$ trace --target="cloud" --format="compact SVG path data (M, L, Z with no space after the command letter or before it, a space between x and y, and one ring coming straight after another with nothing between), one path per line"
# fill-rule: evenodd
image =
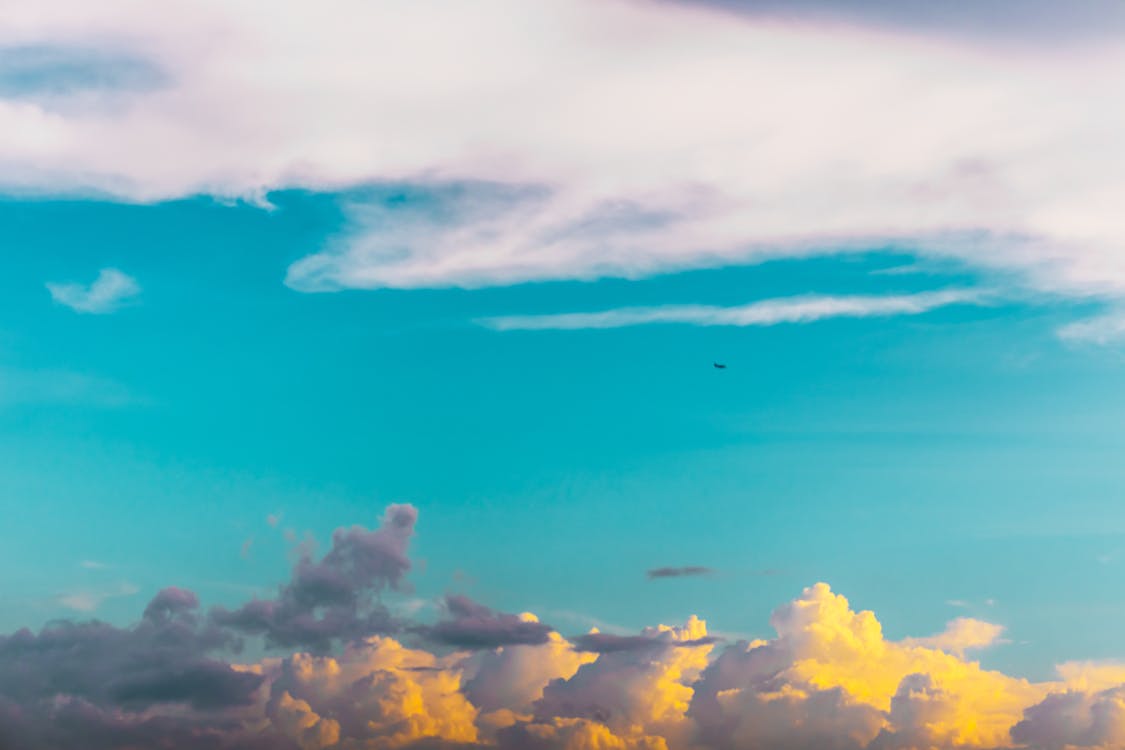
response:
M1117 313L1108 313L1062 326L1058 331L1059 337L1065 341L1078 344L1082 343L1104 345L1118 342L1125 338L1125 314Z
M207 727L205 716L220 722L227 710L248 705L263 678L237 669L209 654L235 644L228 635L197 616L198 601L192 593L169 587L158 594L148 605L140 622L123 630L101 622L54 623L36 634L23 630L0 638L0 706L6 703L15 712L16 722L0 722L0 745L4 744L5 734L26 735L35 741L17 746L50 748L73 746L82 733L66 736L65 725L99 728L93 735L157 729L150 719L164 711L185 707L197 713L191 719L193 730ZM181 720L157 733L173 738L183 729ZM98 747L92 739L83 746ZM64 735L63 739L51 740L56 733Z
M103 268L94 281L89 286L77 283L47 283L46 287L55 301L80 313L103 314L114 312L124 304L133 299L140 293L140 286L133 278L114 268Z
M498 613L461 595L448 595L444 601L444 607L450 618L433 625L418 629L435 642L462 648L475 649L493 649L506 646L528 645L532 646L545 644L549 639L552 628L540 622L531 614L517 615Z
M386 622L359 609L331 618L334 606L405 584L407 546L417 515L412 506L390 506L374 532L357 527L337 530L330 550L318 561L304 557L272 603L279 615L263 627L248 628L242 618L203 614L194 592L170 586L156 594L132 626L65 621L0 637L0 746L49 750L160 747L176 750L647 750L982 750L1023 747L1039 750L1112 750L1125 740L1125 666L1110 662L1062 663L1056 680L1037 683L984 668L964 654L999 642L1002 626L968 618L953 619L938 636L889 640L873 612L856 610L846 598L819 582L775 610L770 620L774 636L722 645L694 615L681 626L658 625L620 636L592 632L569 639L543 625L525 639L519 625L539 625L535 616L502 614L460 595L445 597L443 619L456 638L428 638L436 650L379 632ZM303 623L319 653L292 649L277 634L303 632L293 623ZM403 638L433 634L420 624L396 623ZM251 636L263 636L274 647L244 650ZM329 639L321 621L348 624ZM449 643L473 647L449 652Z
M1010 745L1008 731L1021 717L1023 709L1042 699L1050 688L983 669L955 654L909 641L889 642L872 612L854 612L845 598L819 583L774 613L770 620L779 635L774 640L738 644L722 652L697 682L691 712L711 746L795 748L815 746L839 748L1002 747Z
M128 583L121 583L114 589L86 590L60 594L56 599L59 604L65 608L84 613L91 613L98 609L107 599L131 596L139 592L138 586ZM96 566L102 569L106 566ZM91 567L84 564L83 567Z
M293 655L274 667L265 711L271 723L296 742L302 750L320 750L324 748L405 748L424 738L471 744L478 739L477 710L461 692L461 671L447 659L441 659L428 652L407 648L393 639L375 637L348 647L340 657Z
M535 330L606 329L651 324L686 324L708 326L769 326L784 323L802 323L837 317L854 318L908 314L919 314L947 305L978 302L982 295L966 290L944 290L897 296L827 296L815 295L763 300L735 307L721 307L698 305L673 305L658 307L621 308L598 312L494 317L478 319L478 323L498 331Z
M558 632L551 632L544 643L536 645L513 645L475 653L465 665L470 675L465 685L466 696L483 712L504 712L530 715L533 703L542 697L544 688L553 681L570 679L581 666L597 660L596 654L578 652Z
M699 566L685 566L681 567L662 567L648 570L645 575L650 579L703 576L713 574L714 570L710 568Z
M951 652L957 654L963 654L966 650L981 649L998 643L1005 629L1000 625L968 617L958 617L947 624L946 629L941 633L933 636L906 640L905 643Z
M327 652L337 640L357 639L373 633L390 632L396 627L388 610L376 598L385 588L404 589L404 577L412 565L406 555L418 513L413 506L402 504L388 507L379 528L372 531L359 527L337 529L332 538L332 547L320 561L314 561L305 549L293 569L290 581L281 587L275 599L255 599L232 611L217 606L210 614L215 623L246 634L264 636L270 645L286 647L300 646L319 652Z
M702 4L624 0L489 0L471 7L454 0L334 0L324 8L282 3L264 13L256 0L204 3L174 0L141 11L129 1L44 0L0 9L0 46L85 49L165 72L159 87L130 92L127 106L108 109L88 97L47 104L11 97L0 99L0 160L5 190L109 194L128 201L170 199L201 193L257 199L282 187L345 192L346 229L288 269L287 284L299 290L497 285L547 279L633 278L671 270L756 262L765 258L888 247L959 261L1035 290L1115 300L1125 295L1125 224L1120 220L1122 154L1117 145L1125 120L1116 92L1125 52L1109 35L1070 46L999 45L917 34L879 19L895 15L962 17L966 29L988 13L994 30L1031 17L1052 36L1078 14L1087 28L1108 26L1105 13L1036 1L1034 13L1006 4L955 12L920 3L853 3L848 25L805 12L799 24L767 14L734 14ZM809 1L815 12L839 5Z
M661 632L654 635L620 635L607 633L593 632L588 634L572 637L571 642L576 650L600 654L631 651L647 651L678 647L690 647L712 645L719 642L719 637L705 636L692 640L677 640L661 637Z

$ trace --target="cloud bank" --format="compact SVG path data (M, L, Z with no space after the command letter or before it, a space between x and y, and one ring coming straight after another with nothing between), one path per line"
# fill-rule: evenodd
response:
M125 0L46 0L0 7L0 44L9 50L3 64L25 71L18 94L0 92L0 172L7 192L80 192L147 201L204 193L265 203L275 189L348 190L346 229L290 267L286 281L295 289L468 286L644 274L894 243L918 253L952 257L1037 290L1118 300L1125 294L1125 222L1121 219L1123 152L1117 145L1125 122L1120 35L1094 35L1075 45L1005 44L984 33L972 39L925 33L926 24L878 22L885 14L926 16L921 4L866 3L847 25L823 18L821 2L795 20L768 13L735 13L708 4L627 0L487 0L469 5L451 0L336 0L320 5L172 0L147 8ZM151 71L142 85L120 72L54 87L40 61L93 58ZM1037 2L1037 28L1058 28L1075 13ZM385 185L371 195L354 187Z
M154 595L137 623L124 629L95 621L52 623L37 633L26 630L0 637L0 747L104 750L141 747L300 750L468 749L519 750L795 750L813 747L846 750L906 750L1020 748L1068 750L1120 747L1125 737L1125 667L1111 663L1063 663L1056 680L1038 683L986 669L965 655L999 642L1001 625L959 617L937 635L889 641L872 611L859 611L823 582L813 585L772 613L772 637L723 644L697 616L678 626L656 625L631 635L561 634L531 614L502 614L458 594L446 596L437 623L410 622L386 616L378 595L407 585L407 546L418 514L410 505L389 506L378 529L340 528L323 558L301 557L275 598L234 610L204 609L194 592L171 586ZM239 660L250 637L274 644L262 658Z

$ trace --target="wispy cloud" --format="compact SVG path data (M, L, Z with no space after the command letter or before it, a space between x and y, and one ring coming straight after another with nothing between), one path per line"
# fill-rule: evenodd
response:
M46 287L55 301L80 313L97 314L111 313L138 296L142 288L134 278L114 268L104 268L90 285L70 282L64 283L47 282Z
M1125 340L1125 313L1107 313L1099 316L1077 321L1058 328L1057 334L1064 341L1077 344L1085 344L1108 345Z
M812 295L762 300L740 306L672 305L653 307L631 307L592 312L487 317L476 320L478 324L498 331L537 330L607 329L650 324L685 324L705 326L769 326L784 323L806 323L828 318L846 317L851 318L920 314L940 307L961 303L978 303L982 296L980 292L960 288L905 295L881 296L846 296Z
M139 588L131 583L124 582L111 589L82 590L65 593L56 597L56 601L65 608L84 613L91 613L95 611L107 600L113 598L132 596L139 592Z

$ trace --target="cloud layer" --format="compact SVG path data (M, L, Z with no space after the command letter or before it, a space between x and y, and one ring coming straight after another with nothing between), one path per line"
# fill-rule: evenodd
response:
M935 636L889 641L872 611L859 611L824 583L813 585L772 613L772 637L724 645L697 616L680 626L657 625L632 635L560 634L530 614L502 614L458 594L445 597L437 623L409 622L381 615L378 593L405 587L409 561L405 555L417 513L410 505L389 506L378 529L341 528L323 558L301 557L261 621L248 617L264 606L204 610L193 592L170 586L154 596L135 625L123 629L96 622L58 622L36 633L25 630L0 638L0 747L107 750L134 747L305 750L395 749L612 750L902 750L1023 747L1050 750L1119 748L1125 737L1125 668L1113 663L1064 663L1055 681L1036 683L983 668L968 655L999 642L1001 625L960 617ZM237 660L249 634L276 645L262 659ZM317 650L280 648L304 642Z
M270 190L286 187L335 190L374 184L406 187L349 194L346 230L289 268L288 283L298 290L505 284L528 280L625 276L843 249L905 245L918 252L953 257L1042 290L1119 299L1125 291L1125 223L1120 219L1122 154L1116 143L1125 124L1124 48L1115 34L1050 49L919 33L917 24L838 25L804 13L798 23L767 13L733 13L704 4L631 0L490 0L469 6L454 0L337 0L321 5L172 0L147 9L126 1L45 0L0 8L0 43L12 50L5 65L29 67L18 57L125 60L154 72L142 87L106 76L87 87L78 82L0 98L0 162L8 191L93 191L130 200L153 200L202 193L264 202ZM1041 27L1054 28L1073 15L1038 5ZM857 18L875 18L901 4L868 3Z

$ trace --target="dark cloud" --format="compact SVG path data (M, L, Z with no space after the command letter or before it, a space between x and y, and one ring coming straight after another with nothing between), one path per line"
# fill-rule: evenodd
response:
M248 732L239 720L212 716L203 719L198 715L157 715L125 714L78 699L63 698L46 706L38 713L19 712L7 715L0 697L0 749L5 750L158 750L301 750L294 742L269 728Z
M715 572L713 569L701 566L684 566L682 567L662 567L648 570L646 574L649 579L655 579L683 577L711 575Z
M373 634L391 632L397 628L394 620L377 597L386 588L404 590L404 578L411 566L407 551L417 517L417 510L411 505L392 505L387 509L380 527L372 532L359 526L337 530L333 536L331 550L319 561L314 561L306 550L294 566L290 582L282 586L274 599L255 599L232 611L220 607L212 610L211 617L215 623L249 635L263 635L269 645L288 648L301 647L319 653L326 653L339 640L358 640Z
M196 747L225 747L220 742L189 744L187 737L202 738L198 725L200 715L207 717L207 726L223 726L225 713L249 705L264 680L261 675L235 669L210 653L237 650L241 644L233 635L197 616L198 600L192 592L170 587L158 593L146 608L142 620L131 628L118 628L102 622L56 622L35 633L25 630L0 638L0 717L4 717L0 746L46 748L61 747L107 748L145 746L138 737L152 737L151 746ZM171 714L191 713L195 719L161 717L162 710ZM170 746L165 741L179 735L181 723L184 740Z
M545 624L521 618L515 615L496 612L462 595L448 595L444 601L444 607L450 618L433 625L415 629L435 642L460 648L475 649L492 649L505 646L522 645L537 645L546 643L553 628Z
M687 3L713 6L756 17L797 21L839 22L923 33L933 33L974 38L1039 41L1078 40L1099 37L1109 38L1125 30L1125 4L1112 0L977 0L971 2L923 0L678 0Z

